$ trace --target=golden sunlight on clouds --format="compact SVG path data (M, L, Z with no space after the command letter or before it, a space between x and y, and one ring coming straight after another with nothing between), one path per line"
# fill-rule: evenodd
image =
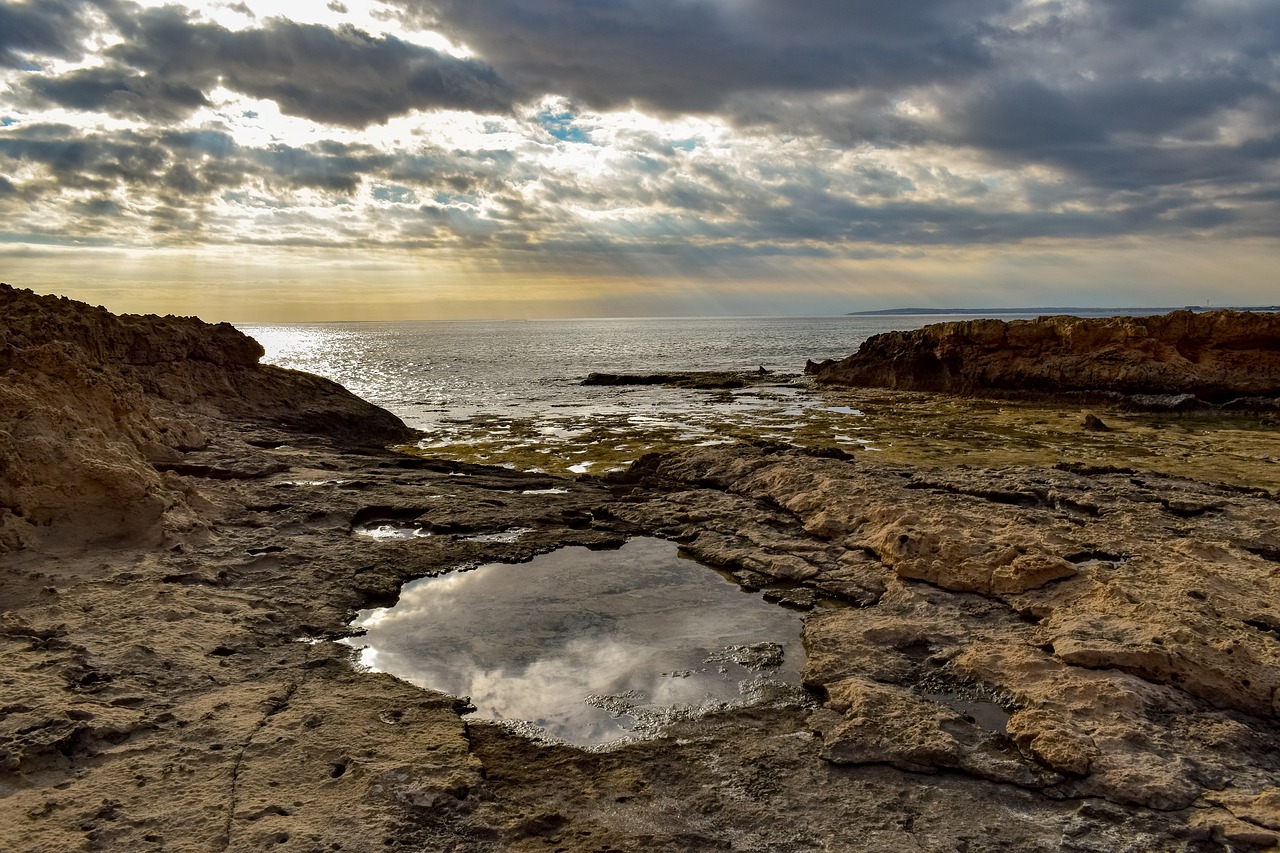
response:
M628 1L565 12L555 0L174 3L160 0L70 0L62 4L14 3L0 40L0 255L10 283L77 295L124 310L187 311L240 319L698 313L828 313L914 303L926 306L1251 304L1271 302L1279 204L1273 192L1280 120L1269 107L1278 21L1263 0L1243 0L1228 11L1211 4L1020 3L981 19L954 20L941 4L903 4L870 20L859 7Z
M998 253L965 249L832 261L821 259L752 264L752 270L727 270L709 286L707 276L682 276L667 263L646 264L641 258L624 270L613 267L566 276L557 270L460 258L423 264L412 253L374 253L361 258L334 251L187 251L134 253L110 250L44 252L38 257L10 257L5 266L10 281L97 304L118 312L193 314L212 321L253 322L418 319L522 319L587 316L719 316L796 314L795 305L811 306L813 315L906 306L1144 307L1221 306L1221 293L1244 294L1230 304L1270 305L1277 301L1273 287L1260 286L1280 265L1280 249L1261 239L1249 245L1160 245L1147 240L1112 246L1049 244ZM1134 282L1149 282L1149 302L1129 305L1121 297L1133 292ZM1027 301L1028 281L1037 282L1042 298Z

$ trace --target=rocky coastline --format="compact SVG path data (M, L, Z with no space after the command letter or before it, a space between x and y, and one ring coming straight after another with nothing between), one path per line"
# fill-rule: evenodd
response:
M663 385L668 387L704 390L736 389L765 382L773 382L789 377L776 375L762 366L755 371L689 371L664 373L625 374L603 373L590 373L580 384L584 386L634 386Z
M1250 851L1280 844L1280 505L1273 490L1087 464L948 468L875 462L866 454L826 454L778 445L723 445L643 458L622 475L565 480L384 450L413 436L397 419L318 378L259 365L260 348L234 330L187 318L115 317L100 309L4 287L0 298L0 850L534 851L841 850ZM665 536L699 561L804 609L808 706L762 704L676 725L663 736L593 753L467 719L464 702L352 667L352 649L339 643L356 608L393 601L403 581L495 561L519 562L565 544L607 549L636 534ZM434 534L404 542L353 536L358 521L408 519ZM1196 351L1221 374L1241 350L1207 343ZM1216 400L1228 383L1186 380L1182 387ZM476 535L525 528L518 539ZM1270 394L1256 376L1248 394Z
M859 352L840 360L808 364L806 370L821 383L961 394L979 393L1014 396L1128 398L1137 405L1157 408L1219 406L1231 408L1277 408L1280 395L1280 313L1221 310L1198 313L1184 310L1158 316L1094 318L1054 316L1008 321L992 319L937 323L920 329L876 335L864 342Z

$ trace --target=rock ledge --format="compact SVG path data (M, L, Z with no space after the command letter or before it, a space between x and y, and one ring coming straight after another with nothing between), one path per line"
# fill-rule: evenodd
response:
M1223 310L1199 313L1183 310L1160 316L1096 318L1053 316L1027 320L975 320L933 324L917 330L883 333L865 341L857 353L842 360L808 364L807 371L824 383L965 394L989 392L1056 394L1064 392L1114 392L1127 395L1189 395L1218 404L1241 397L1280 397L1280 314Z
M212 432L249 424L286 430L295 437L336 440L349 447L378 447L411 438L412 433L398 418L323 378L261 364L262 346L228 324L209 325L196 318L120 315L64 298L41 296L0 283L0 496L0 553L34 543L55 528L58 543L121 542L156 534L163 514L181 524L188 491L160 470L180 470L184 454L207 447Z

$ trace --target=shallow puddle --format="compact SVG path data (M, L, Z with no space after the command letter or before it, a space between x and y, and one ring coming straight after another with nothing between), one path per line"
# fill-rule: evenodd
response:
M804 656L800 640L800 617L794 612L764 601L759 593L748 594L713 570L679 556L673 542L640 537L611 552L568 547L520 564L496 564L406 584L395 607L362 611L352 626L366 632L345 642L361 649L361 663L424 687L471 699L477 718L502 721L533 734L585 746L656 734L668 722L697 716L722 707L797 696Z
M415 523L399 522L384 519L370 521L352 528L354 534L378 540L407 540L432 536L432 532Z
M464 541L498 543L514 543L527 534L533 532L533 528L525 528L521 527L486 533L477 534L461 537Z
M925 692L922 695L931 700L946 705L966 717L979 727L1000 734L1008 734L1007 725L1012 714L1005 708L995 702L971 699L954 692L940 693Z

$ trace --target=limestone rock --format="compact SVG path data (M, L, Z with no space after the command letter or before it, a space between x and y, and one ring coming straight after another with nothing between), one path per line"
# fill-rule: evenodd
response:
M977 320L932 324L921 329L878 334L864 342L857 353L842 360L810 365L806 370L823 383L965 394L979 392L1032 392L1050 394L1072 391L1116 392L1129 395L1189 395L1218 404L1242 397L1280 397L1280 313L1256 313L1221 310L1201 313L1179 310L1163 316L1094 318L1057 316L1015 321Z
M74 850L512 850L1031 850L1217 853L1274 848L1280 835L1280 577L1280 502L1269 492L1096 466L927 469L808 454L780 446L719 446L642 459L624 478L569 480L390 453L350 437L354 425L388 423L318 382L253 366L257 351L235 335L182 320L113 318L81 305L8 292L0 326L0 533L7 543L0 619L0 848L46 853ZM593 752L533 739L498 725L462 720L463 701L352 667L352 649L338 643L356 609L390 602L402 582L494 561L519 562L566 543L608 548L639 532L667 537L754 589L815 606L802 616L809 701L751 706L674 724L665 737ZM377 542L356 533L359 524L384 517L443 531L528 530L515 542L443 535ZM743 647L742 660L774 661L776 648ZM77 541L78 524L111 541ZM147 328L136 357L129 328Z
M1280 586L1270 545L1280 529L1280 504L1267 493L1124 472L1022 468L925 470L815 458L800 452L738 447L689 451L651 465L650 481L670 497L616 508L619 516L697 543L714 524L718 553L733 553L737 564L764 564L781 540L741 534L759 523L787 533L787 552L806 554L816 573L802 582L820 591L852 578L866 593L857 609L817 609L806 619L807 683L825 697L824 709L813 717L827 760L841 764L879 762L906 769L961 770L976 776L1154 809L1184 809L1231 781L1251 796L1261 796L1280 767L1259 759L1277 739L1275 699L1280 682ZM709 521L683 520L663 509L686 499L678 484L698 484L699 505L715 508Z
M184 454L207 446L209 431L229 422L261 423L358 445L377 446L408 439L410 432L396 417L363 401L326 379L258 364L262 347L227 324L210 325L193 318L112 315L104 309L0 285L0 524L0 552L26 547L44 538L50 544L119 544L141 539L157 542L163 517L180 526L192 523L184 487L162 476L155 466L179 466Z

